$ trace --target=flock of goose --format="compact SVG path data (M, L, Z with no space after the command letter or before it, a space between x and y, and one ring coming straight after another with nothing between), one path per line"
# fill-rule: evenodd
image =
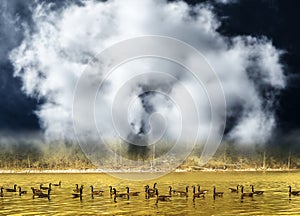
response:
M172 196L186 197L187 199L189 196L189 186L185 186L185 190L176 190L171 186L169 186L169 193L164 195L159 194L159 190L155 182L152 188L148 185L144 187L145 199L156 198L156 202L161 201L170 201ZM132 196L139 196L141 192L135 191L130 191L130 187L126 187L126 191L120 192L115 188L109 185L109 194L111 198L113 198L114 202L117 202L117 199L128 199ZM61 180L58 184L50 183L47 188L41 184L39 188L31 187L33 200L35 197L40 198L46 198L50 199L50 194L53 186L57 187L61 187ZM250 184L251 192L244 192L244 185L237 185L236 187L232 187L228 188L231 193L241 193L241 200L245 197L252 197L255 195L263 195L265 191L258 191L254 190L254 186ZM199 184L196 186L192 185L192 194L193 202L197 198L204 198L208 194L208 190L202 189ZM20 187L15 184L12 188L5 188L1 187L0 197L4 197L4 190L8 193L17 193L21 196L28 193ZM78 198L82 200L84 186L76 184L73 190L70 195L74 198ZM93 184L89 187L91 188L90 194L94 199L94 196L103 196L105 191L101 190L94 190ZM214 185L212 194L214 199L217 197L222 197L225 192L217 191ZM292 191L292 187L288 185L289 191L288 191L289 195L300 196L300 191Z

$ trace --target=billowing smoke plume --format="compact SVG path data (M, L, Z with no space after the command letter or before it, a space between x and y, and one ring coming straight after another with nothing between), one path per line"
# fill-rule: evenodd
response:
M22 79L24 92L33 97L41 98L45 101L36 112L48 138L55 139L73 139L72 108L73 92L78 79L91 58L105 48L119 41L133 37L147 35L160 35L173 37L181 40L193 46L203 53L220 78L223 86L226 98L229 123L227 138L242 143L263 143L268 140L276 123L276 119L274 115L275 97L279 90L285 87L285 79L280 61L281 51L276 49L268 38L257 38L249 36L243 36L228 38L216 32L220 24L211 7L207 4L192 6L180 1L170 3L164 0L139 0L117 1L110 0L105 2L91 1L83 1L78 4L71 3L61 9L55 9L52 4L40 4L33 8L32 15L33 25L27 27L24 40L20 46L11 52L10 58L15 68L15 75ZM156 82L141 83L137 82L132 88L139 100L133 105L130 119L132 128L132 132L127 136L135 139L149 131L148 118L152 113L162 111L164 106L166 116L172 121L172 116L177 114L172 105L168 106L168 99L163 102L162 97L150 92L139 96L139 88L147 88ZM100 101L98 105L104 107L111 102L110 97L120 87L117 85L133 74L124 67L122 73L107 82L107 100ZM205 107L199 115L204 118L202 131L209 127L209 120L204 120L211 114ZM208 104L206 96L202 91L194 95L199 105ZM167 86L172 94L176 93L176 83L171 83ZM177 71L174 76L183 81L189 79ZM107 113L99 113L100 122L106 122ZM142 62L133 66L138 67L142 71L145 66ZM112 125L108 124L106 130L109 135ZM190 88L193 89L193 82L189 82Z

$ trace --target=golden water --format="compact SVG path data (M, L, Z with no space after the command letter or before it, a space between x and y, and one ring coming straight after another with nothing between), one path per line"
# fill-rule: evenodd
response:
M289 199L288 192L288 185L290 185L295 189L300 190L300 172L197 172L193 173L172 173L158 179L150 181L129 181L117 179L106 174L0 174L0 184L6 188L12 188L14 183L21 186L23 190L27 190L27 194L20 196L14 193L4 192L4 197L0 197L0 215L86 215L188 215L300 215L300 197L294 196ZM151 185L156 181L160 194L168 194L168 186L172 185L174 189L184 190L186 185L193 186L201 183L202 189L208 189L209 191L205 199L197 199L193 203L191 191L188 198L182 197L172 197L171 202L156 202L156 198L145 199L144 192L144 185L148 184ZM46 186L49 182L56 183L60 180L63 182L61 188L52 186L51 199L39 198L32 199L32 192L29 187L34 187L38 188L41 182ZM245 198L241 200L240 194L230 192L227 187L233 187L240 183L245 186L245 191L250 191L250 185L254 184L256 189L265 191L264 195L251 198ZM128 199L117 199L116 203L109 196L109 185L115 187L121 192L126 191L125 187L129 186L132 191L141 191L140 196ZM72 192L76 183L84 185L83 196L82 201L72 198ZM94 185L95 190L105 190L104 195L100 197L94 196L93 200L90 194L90 185ZM219 197L214 200L212 194L212 186L216 186L218 191L224 191L224 198Z

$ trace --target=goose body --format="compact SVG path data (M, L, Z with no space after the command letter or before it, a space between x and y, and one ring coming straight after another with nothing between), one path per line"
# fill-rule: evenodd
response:
M173 190L173 194L181 196L186 196L187 198L188 194L188 190L189 186L186 186L186 190L185 191Z
M156 195L156 191L153 189L149 188L149 185L147 185L146 184L145 189L146 198L155 197Z
M255 195L261 195L265 192L263 191L255 191L254 189L254 185L251 185L252 193Z
M213 196L216 197L217 196L218 197L222 197L224 193L225 192L218 192L217 193L216 188L214 185L213 190Z
M127 188L127 192L129 196L139 196L140 192L130 192L130 190L128 186Z
M248 197L253 197L253 193L251 192L249 192L245 193L244 190L244 186L241 186L241 194L242 192L241 198Z
M33 194L33 196L37 196L42 193L42 191L38 189L36 189L32 187L31 187Z
M60 180L58 184L53 183L55 184L52 184L52 185L57 187L57 186L61 187L61 182Z
M40 184L40 189L43 190L47 190L51 189L52 182L51 184L50 182L48 187L44 187L43 184Z
M73 198L78 198L82 199L83 187L83 185L81 185L80 189L79 187L79 192L78 193L74 193L72 194Z
M198 193L207 193L209 191L207 190L201 190L201 188L200 184L196 185L198 186Z
M78 184L75 184L76 188L75 186L75 189L73 189L74 192L79 193L80 191Z
M19 196L24 195L22 194L27 194L27 191L22 191L21 187L19 185L18 189L19 187Z
M50 199L50 195L51 189L48 189L48 193L47 194L43 193L38 194L38 198L46 198Z
M196 190L195 186L192 186L193 190L193 200L194 202L195 198L200 198L200 197L204 198L206 193L207 192L197 192L196 194Z
M101 190L95 191L93 186L91 184L90 188L91 186L91 194L94 195L99 195L99 196L103 195L103 192L105 192Z
M128 193L128 188L126 193L117 193L117 192L116 188L113 188L114 193L115 197L124 198L128 198L129 194Z
M14 189L8 188L7 187L6 192L17 192L16 187L17 187L16 183L13 188Z
M3 197L4 195L3 189L5 188L1 187L0 193L0 197Z
M238 189L239 185L237 185L236 188L230 188L232 187L228 188L232 193L238 193Z
M159 201L166 202L167 201L171 201L171 198L170 200L171 196L169 195L159 195L158 189L157 188L155 194L156 192L156 203Z
M289 187L289 195L300 196L300 191L292 191L292 190L291 186L287 186Z

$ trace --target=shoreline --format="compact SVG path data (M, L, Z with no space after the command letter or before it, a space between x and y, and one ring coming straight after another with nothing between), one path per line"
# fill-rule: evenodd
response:
M53 174L81 174L79 173L86 174L93 173L97 174L97 173L101 174L110 173L159 173L167 172L180 173L206 172L295 172L300 171L299 169L253 169L249 168L251 169L232 169L228 170L214 169L189 170L187 169L176 169L172 171L168 170L161 170L157 171L153 170L124 170L102 169L51 169L47 170L29 169L19 169L21 170L15 169L0 169L0 174L48 174L46 173Z

